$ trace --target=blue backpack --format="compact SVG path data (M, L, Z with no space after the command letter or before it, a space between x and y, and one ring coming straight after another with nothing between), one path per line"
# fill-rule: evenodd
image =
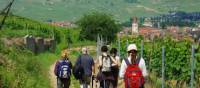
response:
M60 60L59 63L57 71L58 73L58 77L61 78L65 78L69 79L71 74L70 62L67 60Z

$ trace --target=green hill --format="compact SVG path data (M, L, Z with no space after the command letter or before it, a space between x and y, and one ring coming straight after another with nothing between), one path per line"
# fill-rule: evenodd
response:
M81 17L84 14L90 11L101 11L109 13L113 15L118 21L122 22L127 21L130 17L135 16L148 16L157 15L161 14L166 13L171 10L176 10L190 12L196 11L200 11L199 8L200 4L199 0L16 0L14 3L12 11L14 14L26 17L35 19L41 21L45 21L49 19L57 20L59 21L63 20L67 20L74 21ZM10 0L1 0L0 3L0 9L4 8L8 2Z

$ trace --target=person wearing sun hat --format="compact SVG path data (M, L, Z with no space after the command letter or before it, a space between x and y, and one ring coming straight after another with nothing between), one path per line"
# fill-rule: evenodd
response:
M135 44L131 44L127 47L128 59L131 63L132 63L136 62L137 56L138 58L137 53L137 46ZM147 70L146 67L145 60L142 58L140 58L139 66L142 71L142 73L144 77L148 76ZM127 67L127 66L124 60L123 60L121 64L119 75L120 78L123 78L124 76L125 71Z
M138 64L139 69L141 70L142 74L143 77L147 77L148 75L145 63L145 61L142 57L138 57L137 54L138 53L137 46L135 44L131 44L127 47L127 51L128 55L127 59L124 59L121 64L119 75L119 77L124 79L126 71L126 70L128 67L127 62L129 62L129 66L131 64ZM141 88L143 88L142 86Z

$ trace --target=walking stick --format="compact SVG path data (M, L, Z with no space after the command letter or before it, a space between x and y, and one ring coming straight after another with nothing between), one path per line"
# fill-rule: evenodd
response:
M93 86L94 76L92 76L92 88L93 88Z

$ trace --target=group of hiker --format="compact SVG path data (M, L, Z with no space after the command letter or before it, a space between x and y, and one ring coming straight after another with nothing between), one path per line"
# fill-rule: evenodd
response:
M96 64L94 61L93 57L89 55L89 51L86 47L82 48L82 54L78 56L78 57L73 67L72 64L69 58L69 53L66 49L61 52L61 59L59 59L56 63L55 67L54 72L57 77L57 88L69 88L70 84L70 78L72 74L73 74L76 79L79 80L80 84L80 88L90 88L91 79L94 80L94 79L100 83L100 88L118 88L118 79L120 78L124 80L124 88L144 88L145 78L148 76L146 68L145 61L142 57L137 56L137 51L138 53L137 47L135 44L131 44L127 47L127 51L128 57L122 60L122 63L120 58L117 54L118 50L116 48L112 48L109 52L109 50L107 46L102 46L101 49L101 54L98 58ZM95 66L99 67L98 68L97 75L95 75Z

